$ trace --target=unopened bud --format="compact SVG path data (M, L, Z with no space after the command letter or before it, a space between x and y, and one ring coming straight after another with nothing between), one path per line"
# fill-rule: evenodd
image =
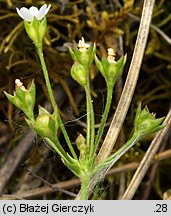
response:
M75 62L72 67L71 70L71 74L72 78L76 81L82 86L86 85L87 81L87 74L88 72L85 67L77 62Z

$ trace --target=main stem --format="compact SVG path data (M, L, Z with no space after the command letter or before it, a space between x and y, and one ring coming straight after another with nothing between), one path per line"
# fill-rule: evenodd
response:
M88 200L89 196L89 184L90 180L89 176L84 176L81 180L81 187L79 195L77 198L77 199L84 200Z
M82 178L81 183L81 189L76 199L88 199L88 198L90 194L90 189L91 187L91 192L95 186L105 177L108 171L113 165L113 164L121 158L133 145L135 145L140 138L139 134L138 133L134 133L132 137L119 149L118 148L117 152L105 159L106 160L100 163L102 164L97 165L94 170L91 174L92 176L94 173L94 178L91 178L87 175L86 177ZM90 180L90 178L91 179L91 183Z
M66 131L60 116L59 113L57 105L55 99L53 95L53 93L50 82L47 68L45 63L42 47L37 47L37 51L39 56L42 68L45 80L47 88L51 103L58 121L59 121L59 124L62 132L64 136L68 146L71 152L73 157L77 160L78 160L77 156L75 152L71 142Z

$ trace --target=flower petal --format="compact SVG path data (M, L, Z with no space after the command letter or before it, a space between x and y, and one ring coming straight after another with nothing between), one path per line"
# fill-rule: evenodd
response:
M22 18L26 21L32 21L33 20L33 16L27 8L23 7L19 10L17 10L17 12L21 18Z
M33 6L29 8L29 12L31 13L33 17L35 16L36 17L39 11L38 10L36 7Z
M33 6L28 9L24 7L23 7L20 9L16 8L17 12L20 17L26 21L32 21L35 16L38 20L41 20L48 12L51 6L50 4L47 8L47 6L45 3L39 10L34 6Z
M23 19L24 19L23 15L20 13L20 9L16 8L16 10L19 16Z
M51 6L51 5L50 3L45 12L45 16L47 14Z
M47 7L45 3L39 10L37 16L35 17L39 20L41 20L46 14Z

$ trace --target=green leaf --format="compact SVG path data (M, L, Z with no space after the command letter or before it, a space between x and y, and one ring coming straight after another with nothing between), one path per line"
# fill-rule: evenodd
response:
M70 161L66 160L62 158L61 159L64 164L77 176L80 177L81 176L82 170L78 161L74 159L68 154L67 154L70 159Z

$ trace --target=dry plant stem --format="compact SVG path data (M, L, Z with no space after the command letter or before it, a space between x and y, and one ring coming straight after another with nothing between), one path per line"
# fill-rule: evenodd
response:
M53 187L53 185L47 181L36 174L32 172L28 169L26 169L26 170L28 174L29 175L30 175L38 179L46 184L53 190L54 189L64 193L72 197L76 197L76 195L75 194L71 192L61 188Z
M166 42L170 45L171 45L171 38L166 34L159 28L153 24L150 25L151 29L155 30L157 33L161 35ZM131 13L128 13L128 16L139 22L140 20L141 19L137 16ZM117 5L120 9L122 6L118 1L114 1Z
M9 8L11 8L13 4L11 1L12 0L6 0L6 4L7 3Z
M160 34L167 43L171 45L171 38L167 35L159 28L153 24L150 25L151 29L155 30L158 34ZM136 16L130 13L128 13L129 16L135 20L138 21L140 20L139 17Z
M155 161L157 162L153 164L150 170L150 175L149 173L148 179L145 185L144 186L145 189L142 195L141 199L143 200L147 200L149 197L150 193L152 189L153 184L155 180L158 169L160 163L159 161ZM161 147L160 145L159 153L162 152L163 152L166 147L167 143L167 137L166 135L163 141Z
M146 173L151 164L153 159L161 144L164 138L167 134L169 130L171 123L171 108L163 124L167 126L161 131L159 131L153 140L149 148L140 164L140 165L134 175L123 197L121 198L124 200L131 200L134 195L138 187Z
M105 139L103 143L97 158L97 162L99 163L105 159L110 154L119 134L130 104L132 99L133 95L136 85L139 73L140 68L142 61L145 48L148 36L151 21L153 8L154 6L155 0L145 0L144 2L141 20L137 38L131 63L126 81L120 100L113 118L109 129Z
M125 171L124 173L123 171L120 175L120 179L119 180L120 183L119 186L118 199L119 201L122 197L125 191L126 179Z
M27 191L21 192L11 195L2 195L0 196L0 200L9 199L18 199L18 198L22 199L29 198L33 198L37 197L45 195L43 194L48 194L53 193L59 191L61 191L61 189L66 189L71 188L80 184L80 180L78 179L72 179L67 181L54 184L53 183L51 187L47 186L40 187L36 189L32 189Z
M140 199L143 200L148 200L149 198L150 193L154 184L154 182L156 177L157 169L158 171L159 162L156 162L152 167L150 170L150 175L147 181L144 185L143 187L144 189Z
M12 150L14 151L11 152L6 160L6 163L1 167L0 172L0 191L1 193L4 189L6 185L10 179L14 172L21 162L21 160L29 150L32 146L33 139L35 135L36 134L32 131L30 131L19 143L17 147Z

